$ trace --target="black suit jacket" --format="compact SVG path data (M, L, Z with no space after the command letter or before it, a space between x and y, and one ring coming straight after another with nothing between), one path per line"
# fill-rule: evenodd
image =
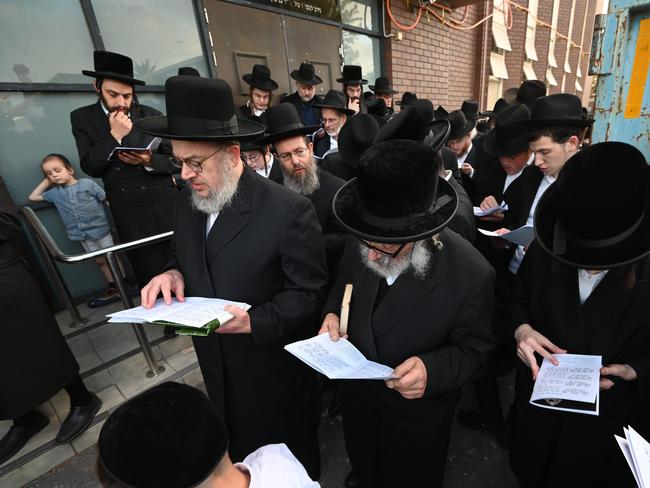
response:
M472 204L466 192L460 183L452 176L448 181L456 191L458 196L458 209L455 215L449 224L449 228L463 237L469 242L473 244L476 240L476 227Z
M265 117L265 113L263 113L259 116L254 115L252 108L245 104L240 106L236 109L236 113L239 118L247 119L261 123L266 126Z
M284 351L284 345L315 334L326 281L325 253L317 217L309 200L258 175L249 168L245 168L233 204L221 210L206 239L206 215L193 210L189 201L189 192L181 192L175 216L174 239L175 258L168 264L184 274L186 296L216 297L249 303L252 334L214 334L193 339L209 396L224 416L230 435L229 450L234 459L240 460L258 447L270 443L285 442L313 476L318 474L318 446L316 436L319 414L319 389L315 372Z
M309 103L306 103L301 100L297 92L291 94L282 98L280 103L290 103L295 106L303 124L304 125L319 125L321 118L321 112L320 108L314 106L314 103L322 103L322 97L316 94ZM305 112L310 112L312 116L312 120L311 121L306 118ZM309 110L305 109L309 108Z
M321 139L317 139L313 142L314 150L314 155L319 158L322 158L325 153L330 149L331 144L329 135L325 134Z
M600 414L595 416L558 412L530 405L529 401L533 386L530 369L519 361L517 373L513 433L510 450L512 467L522 487L563 486L636 486L613 435L621 435L623 426L631 425L647 438L650 407L650 328L647 321L650 316L650 260L646 258L638 263L635 288L627 289L622 286L616 269L610 270L584 303L580 304L577 269L558 265L536 242L532 242L517 275L512 309L515 326L527 323L556 345L574 354L603 355L603 364L630 364L637 373L639 380L619 383L609 390L600 392Z

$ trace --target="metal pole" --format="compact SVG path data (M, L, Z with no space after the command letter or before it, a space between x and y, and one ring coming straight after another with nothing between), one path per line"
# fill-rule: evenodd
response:
M149 379L165 371L164 366L157 364L155 359L143 326L140 324L131 324L141 348L149 369L146 375ZM107 252L106 257L108 264L118 290L125 309L133 308L134 304L123 279L119 264L117 258L113 252Z
M72 320L68 325L71 328L75 328L86 325L89 321L90 318L82 317L71 298L70 293L62 277L58 268L38 235L33 232L30 226L30 231L37 243L40 253L53 280L54 284L70 315Z

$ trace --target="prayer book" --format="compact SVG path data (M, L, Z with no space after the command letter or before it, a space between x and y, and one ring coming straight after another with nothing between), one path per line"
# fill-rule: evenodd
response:
M483 217L491 215L497 212L503 212L508 210L508 205L503 201L499 206L493 207L486 210L483 210L479 207L474 206L473 208L474 216L479 217Z
M554 357L560 362L558 366L553 365L548 359L544 359L536 380L530 400L531 404L539 407L563 411L597 416L599 412L599 392L600 370L602 366L602 356L569 354L555 354Z
M523 226L519 228L504 234L499 234L493 231L489 231L484 229L478 229L478 231L487 236L494 237L498 237L527 248L535 238L533 226Z
M143 153L156 150L161 142L161 138L155 136L150 143L145 147L115 147L108 156L107 160L112 161L119 161L118 154L126 152Z
M287 344L284 348L289 352L308 365L330 379L374 379L378 380L397 379L393 372L393 368L366 359L356 347L346 339L342 338L335 342L330 339L329 334L323 333L309 339Z
M616 435L614 436L619 445L628 464L633 474L637 484L641 488L650 488L650 444L630 426L623 428L625 438Z
M162 298L157 300L151 310L140 306L107 315L109 323L126 323L149 324L175 327L179 335L206 336L213 331L233 318L232 314L224 310L225 305L230 304L235 305L245 310L249 309L251 305L216 298L186 297L184 302L180 302L174 297L171 305L166 305Z

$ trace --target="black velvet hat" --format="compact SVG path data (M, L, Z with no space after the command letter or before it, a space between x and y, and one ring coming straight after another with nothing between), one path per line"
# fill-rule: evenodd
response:
M133 78L133 63L131 58L117 53L100 50L96 50L93 55L94 59L94 71L86 70L82 70L82 74L95 78L106 79L111 79L123 82L132 85L145 85L144 81Z
M271 79L271 70L265 65L259 64L255 64L252 69L252 73L243 75L242 79L252 87L267 91L272 91L277 89L278 85L275 81Z
M401 111L389 120L384 127L382 127L375 138L375 143L383 142L388 140L405 139L413 140L424 144L431 147L437 151L446 143L450 130L450 125L448 121L444 120L438 121L425 119L430 116L429 110L421 110L426 108L426 104L417 104L420 106L412 106ZM421 100L428 103L432 107L431 102L427 100Z
M355 111L348 108L345 95L341 92L336 90L330 89L326 94L320 103L314 103L313 106L320 108L328 108L337 110L347 115L354 115Z
M249 120L237 118L230 86L223 80L191 76L176 76L168 78L165 85L166 116L148 117L134 121L134 127L144 133L168 139L198 141L238 141L257 138L266 130L263 124Z
M357 176L340 188L334 198L333 205L334 214L343 227L353 235L372 242L387 243L398 243L419 241L439 232L447 226L457 210L458 198L455 191L439 174L441 160L437 152L430 147L412 140L389 140L372 146L362 154L357 170Z
M373 98L365 101L365 105L367 110L367 113L376 117L380 119L387 116L390 112L384 100L380 98Z
M516 98L516 102L527 106L530 112L536 100L542 97L546 96L547 90L546 85L542 82L538 80L524 80L517 92Z
M497 156L511 156L525 151L529 146L529 130L519 122L530 119L530 113L527 107L522 104L518 104L509 106L496 116L496 126L486 134L483 139L483 146L488 153Z
M379 125L372 115L361 113L349 119L342 127L338 135L338 149L342 159L345 163L351 167L356 168L360 159L362 153L373 144L374 138L379 130Z
M211 474L227 452L228 435L224 422L207 396L200 391L185 384L165 382L150 389L123 403L108 417L101 430L98 441L99 461L110 477L126 486L136 488L184 488L198 486Z
M386 77L377 77L374 85L369 85L370 90L376 93L383 94L396 94L400 92L394 90L389 79Z
M462 104L460 110L464 113L466 118L469 120L471 119L475 121L478 118L479 102L471 100L465 100Z
M578 152L566 162L555 183L549 187L540 199L535 214L534 225L537 239L544 250L563 263L584 269L607 269L630 264L650 254L650 169L642 153L631 145L619 142L605 142L592 145Z
M479 112L479 115L490 118L494 118L502 111L510 105L506 102L504 98L500 98L496 101L492 110L481 112Z
M522 124L532 127L557 126L568 126L587 127L591 125L593 120L583 118L582 111L582 106L580 98L575 95L562 93L547 96L537 99L531 112L531 117L528 121L523 121Z
M267 135L255 141L258 144L270 144L292 137L302 135L309 135L319 129L321 125L304 126L295 106L289 103L282 103L266 110L265 115L265 119L267 130Z
M194 76L199 77L200 75L199 71L196 68L192 67L180 67L178 70L178 75L189 76Z
M317 85L322 83L322 79L315 74L315 68L313 64L305 62L302 62L298 70L293 70L290 75L292 79L298 82L303 84L312 86Z
M396 104L400 106L403 109L409 106L413 103L414 100L417 100L417 96L415 93L406 91L408 92L403 93L400 101L396 102Z
M414 100L411 106L417 110L427 123L427 124L431 124L435 119L435 114L432 102L427 99L418 99Z
M475 120L466 118L465 114L460 110L456 110L449 113L447 119L451 125L451 131L448 139L459 139L464 136L471 132L475 125Z
M447 120L449 116L449 112L442 106L440 105L436 108L434 112L435 118L437 120Z
M340 83L348 85L351 84L366 84L369 82L363 78L362 71L362 67L357 65L344 65L342 72L342 77L335 80Z

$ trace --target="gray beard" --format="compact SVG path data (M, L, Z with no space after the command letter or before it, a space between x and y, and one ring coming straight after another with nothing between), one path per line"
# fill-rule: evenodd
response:
M217 190L210 189L209 193L207 197L202 197L196 194L190 185L192 207L198 211L207 214L218 213L225 207L230 205L237 191L239 180L236 176L229 164L222 175L222 182L220 188Z
M305 170L303 175L301 178L297 178L285 171L284 167L281 166L282 169L284 186L302 195L309 196L320 187L320 183L317 171L315 166L305 166Z
M359 242L359 250L362 261L365 266L376 274L385 279L391 278L395 278L405 272L409 271L418 279L424 279L429 271L433 253L423 240L415 243L415 244L409 255L399 256L394 259L389 256L382 255L377 259L373 261L368 258L368 248Z

